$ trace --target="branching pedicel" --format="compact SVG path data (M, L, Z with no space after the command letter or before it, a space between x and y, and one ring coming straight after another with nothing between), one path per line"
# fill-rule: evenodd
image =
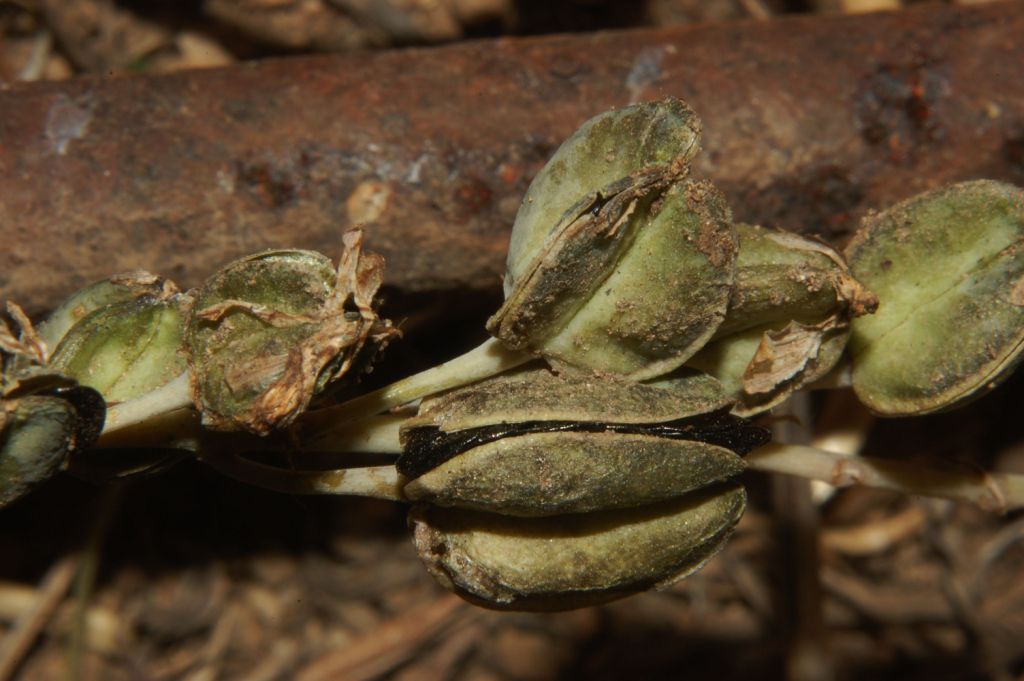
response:
M745 467L970 500L998 510L1024 504L1024 476L965 473L767 442L767 432L746 421L803 388L847 383L873 412L885 416L910 416L954 407L993 387L1016 367L1024 338L1024 191L988 180L966 183L920 196L867 219L844 257L826 245L800 236L733 222L724 199L708 181L692 178L690 163L699 150L700 120L683 102L669 99L601 114L581 126L534 179L512 229L503 305L487 324L495 338L466 355L338 406L320 404L327 385L356 377L397 332L373 308L384 265L378 256L361 252L362 232L350 230L339 267L307 251L270 251L231 263L196 291L181 293L170 283L140 271L94 284L71 298L36 328L12 305L20 335L0 327L4 363L0 450L0 507L62 469L124 476L166 464L168 450L188 452L242 481L291 493L358 494L410 502L415 545L431 573L462 596L488 607L557 610L596 603L672 582L694 571L719 550L744 509L745 492L735 479ZM304 455L366 451L393 456L389 465L303 470ZM250 455L263 450L288 451L299 470L259 463ZM377 414L422 400L414 413ZM142 447L161 455L127 457Z

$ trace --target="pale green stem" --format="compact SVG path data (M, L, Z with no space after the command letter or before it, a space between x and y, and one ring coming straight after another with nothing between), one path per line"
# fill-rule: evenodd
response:
M409 416L389 415L377 415L354 422L336 422L318 423L315 429L308 424L301 424L298 431L297 446L300 451L341 453L345 452L402 454L399 432L402 424L408 420Z
M298 455L315 452L328 454L362 453L397 454L402 452L399 436L400 427L410 417L393 415L374 416L355 423L341 424L331 422L320 424L316 427L296 426L293 431L283 430L261 437L242 432L217 432L201 428L199 415L193 409L180 409L173 412L157 415L146 421L111 433L104 433L96 444L96 448L113 449L166 448L183 449L195 452L205 450L247 452L268 451L290 451Z
M203 461L224 474L244 483L288 494L315 494L363 496L394 501L404 501L401 489L404 482L393 465L319 471L291 470L257 463L235 455L201 456Z
M533 359L532 355L523 352L508 350L495 339L489 339L476 348L452 360L400 380L373 392L362 395L339 405L307 413L301 420L305 423L318 425L326 421L342 424L356 421L433 394L472 383L498 374L521 365Z
M211 433L202 429L198 413L189 406L166 412L155 412L147 418L125 426L104 430L94 447L99 448L122 449L129 448L174 448L195 451L204 437Z
M193 405L189 384L189 374L187 370L163 386L137 398L113 405L108 408L103 433L104 435L134 426L158 416Z
M905 494L938 497L971 502L986 510L1003 512L1024 506L1024 475L942 467L925 462L898 460L846 455L806 446L771 443L748 454L745 459L750 468L766 472L787 474L826 482L837 487L861 485L892 490Z

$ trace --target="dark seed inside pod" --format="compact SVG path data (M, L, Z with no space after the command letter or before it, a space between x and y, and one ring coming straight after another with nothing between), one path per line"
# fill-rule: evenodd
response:
M696 441L727 448L740 456L770 441L770 433L766 429L755 426L745 419L729 414L729 407L712 412L656 424L631 424L571 421L532 421L508 424L504 423L445 433L437 426L426 426L406 431L403 455L398 459L397 468L402 475L411 478L420 476L465 452L478 446L505 438L537 433L573 432L630 434L647 435L671 439Z
M86 386L74 386L63 388L54 389L53 394L66 400L74 407L78 417L75 422L75 428L73 440L74 450L81 450L92 446L98 439L103 429L106 415L106 402L99 392Z

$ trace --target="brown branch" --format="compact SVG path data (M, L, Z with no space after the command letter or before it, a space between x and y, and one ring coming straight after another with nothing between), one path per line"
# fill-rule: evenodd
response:
M468 43L444 48L286 59L178 74L23 84L0 91L0 240L0 297L11 297L35 314L89 280L145 265L191 287L231 258L272 246L311 247L336 256L344 227L364 222L370 248L388 259L387 281L407 291L498 287L510 223L529 180L560 141L588 117L613 106L672 94L688 100L704 118L705 135L699 170L724 189L739 218L844 238L862 213L946 181L985 176L1024 183L1024 79L1017 77L1024 58L1024 5L1009 3L978 7L932 6L907 12L841 17L804 17L761 22Z

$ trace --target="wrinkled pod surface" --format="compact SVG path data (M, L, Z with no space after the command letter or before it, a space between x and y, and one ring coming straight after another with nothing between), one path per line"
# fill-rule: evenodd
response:
M748 416L765 411L779 404L796 391L822 378L836 367L849 340L851 319L874 312L878 304L877 298L853 276L841 255L820 241L786 232L743 224L736 224L740 247L736 267L736 276L726 316L711 341L687 362L687 366L709 373L719 379L736 402L733 413Z
M907 416L947 410L983 395L1009 376L1024 356L1024 192L1019 187L988 180L966 182L922 194L866 218L845 252L854 275L879 295L880 305L875 315L854 320L849 348L853 363L852 380L857 397L873 411L881 416Z
M397 467L409 479L404 494L416 504L409 514L417 549L428 568L444 585L468 599L490 607L512 609L564 609L598 603L670 583L693 572L718 550L745 508L745 492L730 480L745 468L740 455L767 440L767 433L728 413L732 404L714 378L694 373L658 387L588 375L561 376L546 369L530 369L488 380L426 401L402 433L404 452Z
M557 151L531 183L515 221L508 253L504 305L488 322L488 330L509 348L530 351L555 363L641 379L659 375L676 368L708 340L724 317L734 275L737 244L727 204L711 183L690 178L690 161L699 149L700 122L684 102L670 98L658 102L638 104L599 115L584 124Z

